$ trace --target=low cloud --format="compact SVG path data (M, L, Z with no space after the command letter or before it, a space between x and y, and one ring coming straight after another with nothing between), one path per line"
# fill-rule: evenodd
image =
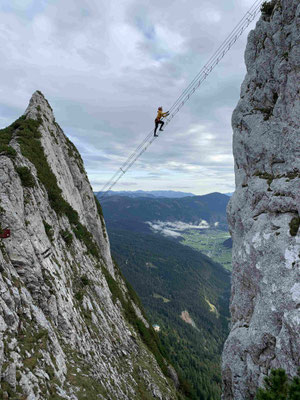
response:
M207 229L211 226L204 220L202 220L197 224L188 223L180 221L171 222L165 221L152 221L154 222L148 221L146 222L154 232L159 233L165 236L174 237L174 238L182 236L180 232L190 229L195 229L200 230Z

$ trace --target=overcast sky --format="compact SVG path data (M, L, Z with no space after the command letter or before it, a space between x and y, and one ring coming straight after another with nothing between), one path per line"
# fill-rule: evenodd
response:
M40 89L53 107L56 119L66 134L75 144L82 155L89 178L95 191L99 190L140 143L153 127L157 108L162 105L167 110L252 5L252 0L29 0L0 0L0 127L7 126L23 113L33 92ZM247 35L254 26L253 22L231 51L169 125L163 134L115 186L113 190L177 190L203 194L215 191L230 192L234 190L234 180L232 150L231 114L238 101L241 84L245 74L244 57Z

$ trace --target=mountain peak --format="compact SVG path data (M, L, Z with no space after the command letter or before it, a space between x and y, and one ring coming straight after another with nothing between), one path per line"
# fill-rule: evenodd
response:
M49 121L54 122L55 120L54 116L53 111L48 101L45 97L41 91L37 90L33 94L29 102L29 104L25 112L25 113L29 118L36 119L41 115L39 114L44 114L48 119Z

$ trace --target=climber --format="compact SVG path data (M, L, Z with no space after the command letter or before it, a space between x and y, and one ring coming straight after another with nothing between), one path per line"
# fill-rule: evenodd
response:
M157 116L155 120L155 124L154 135L155 137L159 136L156 134L156 132L159 124L160 126L160 131L163 131L162 126L163 128L164 122L160 119L163 118L169 115L169 112L167 112L163 113L163 108L159 106Z

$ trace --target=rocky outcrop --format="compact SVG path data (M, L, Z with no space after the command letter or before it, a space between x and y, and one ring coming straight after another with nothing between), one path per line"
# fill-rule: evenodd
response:
M144 398L177 399L176 391L163 374L154 356L156 348L152 346L153 354L144 343L142 337L151 339L152 332L135 299L135 295L127 286L111 258L108 238L100 205L96 202L79 153L55 121L52 109L41 92L35 92L24 115L9 127L0 131L0 230L8 226L11 230L11 237L0 240L0 362L1 380L0 397L21 399L139 399Z
M247 74L241 88L241 98L233 114L233 147L235 163L236 190L228 206L228 218L233 240L233 266L231 308L232 321L231 330L223 351L223 399L254 399L257 388L272 368L284 368L290 376L295 375L300 363L300 247L299 220L300 210L300 133L299 129L300 113L300 0L278 0L268 4L254 31L250 33L245 55Z

